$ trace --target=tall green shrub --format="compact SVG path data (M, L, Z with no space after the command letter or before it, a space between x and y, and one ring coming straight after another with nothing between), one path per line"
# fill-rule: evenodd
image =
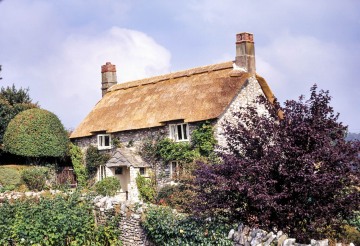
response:
M86 168L83 162L83 155L80 148L76 145L72 143L71 142L69 147L70 149L70 156L73 166L77 181L80 186L84 186L86 185L87 177L87 173Z
M6 130L4 137L4 150L14 154L29 157L61 157L65 155L67 151L68 141L67 133L64 128L58 117L49 111L37 108L26 110L18 114L15 118L11 120Z

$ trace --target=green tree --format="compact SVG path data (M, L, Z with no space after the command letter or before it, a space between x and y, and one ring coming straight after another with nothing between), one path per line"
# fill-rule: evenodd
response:
M1 87L0 92L0 146L3 142L4 134L9 123L17 114L25 110L38 107L38 103L33 103L29 95L29 88L25 89L21 88L17 90L14 84L10 87Z
M67 152L68 144L69 142L67 134L62 124L56 115L46 110L36 108L26 110L20 113L10 122L4 135L4 150L9 152L12 154L33 158L34 160L43 157L63 157Z

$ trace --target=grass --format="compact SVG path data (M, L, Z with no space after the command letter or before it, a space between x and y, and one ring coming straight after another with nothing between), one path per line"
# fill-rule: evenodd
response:
M21 165L4 165L0 166L0 184L4 187L11 187L15 188L16 186L20 184L21 180L21 174L22 170L29 168L31 166Z

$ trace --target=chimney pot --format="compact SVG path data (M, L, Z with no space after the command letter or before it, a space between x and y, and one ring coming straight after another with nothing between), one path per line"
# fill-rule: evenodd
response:
M116 66L112 64L110 63L112 62L106 62L106 64L101 66L101 71L102 73L107 72L116 72Z
M242 68L251 74L255 74L256 73L255 60L255 54L254 41L253 34L245 32L241 33L236 34L236 54L235 63L238 67Z

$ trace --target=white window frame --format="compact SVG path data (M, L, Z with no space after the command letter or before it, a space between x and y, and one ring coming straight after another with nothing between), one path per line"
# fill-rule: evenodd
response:
M99 134L97 135L97 139L98 149L100 150L107 149L111 149L111 135L109 134ZM108 137L109 139L108 141L109 145L105 145L106 141L105 138Z
M169 124L170 139L172 139L176 142L188 141L190 140L189 135L189 127L188 123L181 123L177 124Z
M175 176L175 174L177 178L179 175L179 162L177 161L170 161L170 176L172 180Z
M99 175L98 180L100 181L107 177L106 168L106 166L104 165L100 165L99 168Z
M180 173L179 168L180 166L178 161L172 161L168 162L166 166L164 172L165 170L165 174L166 173L168 169L168 174L167 174L164 176L171 179L171 180L175 178L176 177L178 177Z

